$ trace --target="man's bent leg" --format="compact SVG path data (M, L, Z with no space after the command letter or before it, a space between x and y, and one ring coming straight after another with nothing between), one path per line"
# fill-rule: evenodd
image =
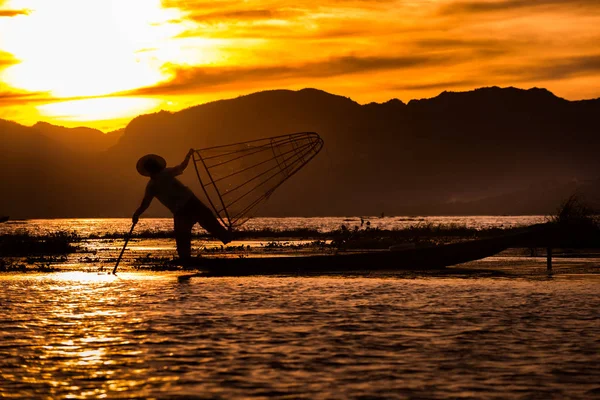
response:
M213 236L219 239L224 244L231 242L232 238L231 232L224 228L219 222L211 210L207 207L197 198L192 198L188 204L192 205L195 220L206 230Z
M176 214L174 217L174 226L177 250L179 257L182 261L188 261L191 257L191 241L192 233L191 235L192 228L195 222L189 215L181 214Z

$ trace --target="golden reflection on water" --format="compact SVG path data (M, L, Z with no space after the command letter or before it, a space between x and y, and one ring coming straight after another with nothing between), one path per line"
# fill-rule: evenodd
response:
M110 274L90 273L78 271L70 271L68 272L64 272L53 274L51 277L52 280L55 280L61 283L90 283L107 282L111 282L119 278L115 275ZM47 278L47 276L43 276L43 278Z
M590 398L597 394L599 341L597 281L587 279L569 280L420 278L306 277L195 278L179 283L176 273L124 273L117 276L80 272L0 276L0 301L5 312L0 314L0 397L43 398L162 398L203 396L207 398L281 397L298 398L391 398L448 398L485 393L493 397L569 397Z
M36 356L25 360L22 365L24 373L20 380L32 386L46 387L50 394L61 393L61 397L77 399L94 398L108 398L110 393L118 393L132 391L143 393L144 380L138 378L148 372L141 352L134 342L123 335L131 333L140 321L140 317L130 316L120 302L128 303L132 299L137 302L140 292L124 298L121 287L114 284L126 282L142 282L159 278L154 275L139 273L114 275L73 271L52 274L36 275L31 278L45 287L45 296L37 316L38 322L36 328L44 334L31 337L29 346L37 347ZM141 333L136 338L141 341L146 340L148 335ZM167 377L162 381L177 381L178 377ZM16 375L4 375L5 378L17 380Z

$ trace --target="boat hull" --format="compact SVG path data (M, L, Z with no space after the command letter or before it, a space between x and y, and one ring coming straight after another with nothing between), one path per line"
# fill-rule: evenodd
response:
M285 274L302 274L336 272L368 271L417 270L433 270L484 258L494 255L510 247L527 244L536 233L534 229L523 232L496 237L436 246L407 249L396 251L370 251L350 253L341 253L329 255L317 255L274 257L212 258L199 258L196 268L211 275L230 276Z

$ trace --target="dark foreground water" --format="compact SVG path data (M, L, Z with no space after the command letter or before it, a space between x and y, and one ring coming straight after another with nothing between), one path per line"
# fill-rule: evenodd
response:
M573 275L520 278L399 277L387 276L346 277L277 277L177 279L181 273L123 273L119 277L80 272L67 272L50 274L0 275L0 398L227 398L270 397L319 399L324 398L600 398L600 275Z

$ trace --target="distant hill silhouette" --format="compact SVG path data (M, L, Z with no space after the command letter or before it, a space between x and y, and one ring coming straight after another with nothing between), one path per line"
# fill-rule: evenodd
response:
M45 136L61 143L71 150L86 152L94 152L106 150L116 144L118 140L124 131L124 129L111 132L106 134L99 130L85 127L69 128L53 125L43 122L39 122L32 127Z
M98 131L66 131L41 124L29 128L0 120L0 140L7 151L22 147L22 141L42 139L27 155L17 152L2 165L14 175L1 177L11 195L0 198L0 212L16 217L41 216L128 216L137 208L146 181L135 172L135 163L140 156L149 152L161 154L172 164L180 161L190 147L198 148L302 131L316 131L325 139L325 149L313 162L278 190L261 210L263 215L351 215L448 214L499 214L552 212L559 205L554 198L582 186L571 183L585 181L588 189L597 186L600 173L598 122L600 100L568 101L557 97L545 89L520 89L491 87L465 92L444 92L432 99L412 100L406 104L396 99L381 104L373 103L361 105L348 98L313 89L267 91L192 107L175 113L163 112L140 116L133 119L113 146L98 144L97 151L83 154L83 145L68 136L89 134L90 143L97 143ZM30 168L33 158L36 164L57 165L44 170L43 186L37 170ZM190 170L183 179L198 193L199 186ZM148 215L169 215L161 207L153 206ZM58 194L49 193L47 187L54 187Z

